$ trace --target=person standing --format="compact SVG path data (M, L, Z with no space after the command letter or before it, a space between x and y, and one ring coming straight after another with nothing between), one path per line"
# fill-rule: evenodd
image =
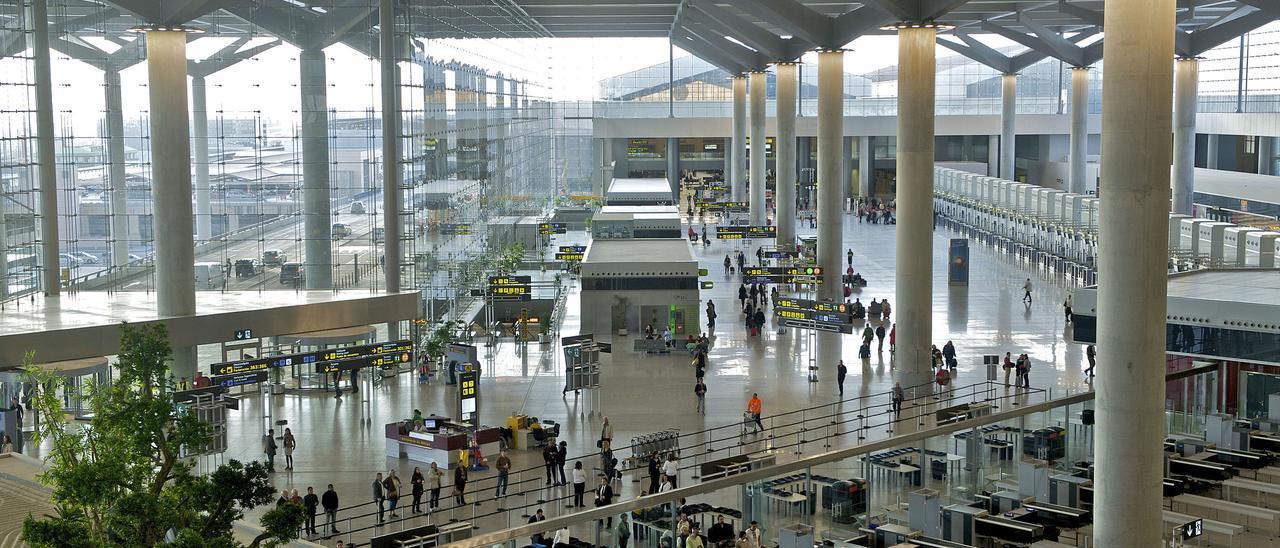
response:
M583 498L585 493L586 479L586 475L581 461L576 461L572 471L573 503L569 507L584 508Z
M376 477L372 484L372 497L378 508L378 524L382 524L384 520L385 504L385 497L383 476L381 473L377 473Z
M679 462L674 452L668 454L667 459L662 466L662 473L674 489L675 485L676 487L679 470Z
M600 439L597 447L604 449L611 448L611 442L613 438L613 428L607 416L603 418Z
M455 501L456 505L461 506L466 505L465 494L465 488L468 478L467 466L459 465L454 472L454 487Z
M853 259L853 252L851 248L849 248L846 253L847 263L848 267L852 267Z
M1023 285L1024 295L1022 301L1027 304L1032 304L1032 298L1031 294L1032 288L1032 284L1030 278L1027 278Z
M657 492L659 485L659 478L661 474L662 462L657 451L651 453L648 462L649 487L646 493L652 494Z
M402 483L394 470L390 470L384 482L385 494L389 502L390 517L395 518L400 517L396 511L400 494Z
M560 441L556 453L556 464L559 474L559 486L567 485L567 480L565 470L565 466L567 458L567 442Z
M738 297L740 301L740 308L745 311L746 309L746 301L748 297L748 290L744 281L740 286L738 290Z
M605 506L611 504L613 496L613 490L607 477L601 476L599 481L599 485L597 489L594 503L596 507Z
M1086 347L1086 355L1089 366L1086 368L1085 372L1089 377L1093 377L1096 363L1096 349L1094 344L1091 344Z
M751 415L757 427L757 432L763 431L763 426L761 420L762 403L757 393L754 393L748 403L747 410Z
M277 450L277 445L274 439L274 429L269 429L267 433L263 438L263 450L267 457L268 472L274 472L274 460Z
M891 400L892 402L892 409L895 416L900 415L903 401L905 400L905 392L899 381L895 383L892 392Z
M339 498L332 484L328 484L326 492L322 494L321 503L326 515L326 528L330 535L338 534L341 532L336 529L336 514L339 507Z
M747 537L747 543L750 548L761 548L761 533L757 521L751 521L749 527L744 532Z
M296 445L296 441L292 433L290 428L286 428L284 432L283 443L286 459L286 470L293 470L293 459L292 455Z
M556 445L548 443L543 449L543 455L546 479L546 486L550 486L555 483L556 475L555 464L556 466Z
M712 300L708 299L706 309L707 322L709 335L714 333L716 315L716 311L715 306Z
M420 513L420 509L421 501L424 490L425 478L421 472L419 467L415 467L411 476L411 485L412 505L411 509L412 513Z
M314 488L308 485L307 493L303 499L303 506L306 514L305 531L307 535L313 536L317 534L315 522L316 522L316 516L319 503L319 498L314 492Z
M442 483L443 471L439 469L436 463L432 462L430 468L427 473L427 486L430 490L429 511L433 511L437 509L439 505L440 492L442 487Z
M1063 302L1064 314L1066 323L1072 323L1073 318L1072 305L1072 297L1069 293L1065 299L1064 304Z
M1010 386L1009 379L1011 371L1015 369L1015 365L1011 358L1011 352L1006 352L1004 357L1002 366L1004 370L1004 384L1006 387Z
M896 323L891 326L889 334L890 350L891 354L896 352Z
M703 377L699 376L696 381L694 392L696 399L696 412L700 414L705 414L705 396L707 388L703 381Z
M498 458L495 465L498 472L497 486L495 490L495 499L504 496L507 490L509 478L509 471L511 467L511 461L507 454L506 449L500 451Z
M726 275L730 274L730 271L732 264L730 257L727 254L723 262L725 276Z
M1029 375L1031 364L1030 357L1025 353L1021 356L1024 362L1023 379L1023 388L1029 389Z
M545 521L546 518L543 510L539 507L534 514L529 517L528 524L533 524ZM543 533L534 533L531 538L531 545L535 547L546 545L546 541Z
M844 392L843 391L844 383L847 376L847 366L840 360L837 366L837 379L839 394L842 398Z

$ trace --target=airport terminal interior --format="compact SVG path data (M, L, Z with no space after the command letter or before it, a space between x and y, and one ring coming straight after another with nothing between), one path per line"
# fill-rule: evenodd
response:
M837 548L1280 547L1280 1L1241 0L0 0L0 548L98 546Z

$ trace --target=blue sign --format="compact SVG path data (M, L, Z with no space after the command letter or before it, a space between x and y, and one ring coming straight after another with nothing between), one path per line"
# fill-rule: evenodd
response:
M969 252L967 239L951 239L949 249L948 275L949 284L958 285L967 285L969 280Z

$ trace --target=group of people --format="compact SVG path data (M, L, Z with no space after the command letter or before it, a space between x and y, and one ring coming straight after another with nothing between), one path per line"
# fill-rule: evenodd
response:
M325 525L326 537L341 533L336 527L337 521L336 515L339 508L339 498L332 484L328 484L327 489L322 495L316 496L313 486L306 487L306 496L301 496L296 488L291 490L287 489L282 490L280 496L277 500L277 505L288 504L298 504L303 508L306 518L304 524L304 534L311 536L315 536L319 534L316 524L316 518L318 511L323 510L327 519Z
M872 224L893 224L893 219L894 205L892 201L885 202L873 197L860 197L855 207L859 223L865 221Z
M1002 368L1004 371L1004 382L1005 386L1009 386L1010 375L1011 371L1015 375L1014 386L1020 388L1030 388L1029 383L1029 372L1031 364L1028 354L1024 353L1020 354L1016 359L1012 358L1011 352L1006 352L1002 364Z
M750 337L758 336L763 329L766 323L765 312L769 303L768 291L764 288L763 284L748 284L743 281L738 290L738 297L742 306L745 324ZM776 305L777 290L775 286L772 290L772 299Z

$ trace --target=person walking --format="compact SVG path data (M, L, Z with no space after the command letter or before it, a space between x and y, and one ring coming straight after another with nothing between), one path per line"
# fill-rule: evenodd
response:
M436 463L432 462L430 468L427 473L427 487L430 489L429 512L437 509L439 505L440 492L442 488L442 483L443 471L439 469Z
M312 536L317 535L316 526L316 516L319 503L319 498L314 492L314 488L308 485L307 493L303 499L303 506L306 514L305 531L307 535Z
M556 451L556 464L559 474L559 482L558 484L562 486L567 485L567 480L565 470L567 455L567 441L560 441Z
M847 263L848 267L852 267L853 259L854 254L851 248L848 248L846 253Z
M465 488L468 478L467 466L463 465L459 465L454 472L454 486L455 502L458 506L462 506L466 504L465 493Z
M570 504L569 507L583 508L584 504L583 500L586 486L586 475L581 461L576 461L572 473L573 495L573 504Z
M505 495L507 490L509 479L509 473L511 466L511 461L505 449L499 451L500 452L497 460L495 466L498 472L498 478L494 497L495 499Z
M384 523L385 503L385 496L383 476L382 473L377 473L376 477L372 484L372 497L378 508L378 524Z
M905 400L905 392L899 381L895 383L892 392L891 400L892 404L892 409L895 416L900 415L903 401Z
M881 324L877 326L875 330L875 334L877 342L877 352L878 354L883 352L883 346L886 332L882 322Z
M955 348L952 341L948 340L942 349L942 353L947 367L955 369L957 366L956 355Z
M712 300L708 299L706 309L708 332L710 334L714 333L715 323L717 315L715 306Z
M266 435L263 436L263 450L267 457L268 472L274 472L274 461L277 450L277 445L274 439L274 429L269 429Z
M758 432L763 432L763 426L761 420L762 403L757 393L754 393L748 403L747 409L755 423Z
M323 494L321 498L321 505L326 515L326 528L330 535L338 534L342 531L337 530L336 525L337 521L336 516L339 506L339 498L332 484L328 484L327 489Z
M699 376L696 381L694 392L696 399L696 412L700 414L705 414L705 396L707 389L706 385L705 385L701 376Z
M1072 323L1073 318L1072 305L1072 297L1069 293L1065 299L1064 304L1063 302L1064 314L1066 323Z
M1031 294L1032 288L1032 284L1030 278L1027 278L1023 285L1024 295L1022 301L1027 304L1032 304L1032 298Z
M1091 344L1086 347L1086 357L1089 365L1084 372L1090 377L1094 377L1094 371L1096 363L1096 350L1095 345Z
M842 397L844 393L843 390L845 380L847 376L847 367L842 360L839 360L837 367L837 380L839 395Z
M870 324L870 322L867 322L864 328L862 335L863 340L863 344L868 345L871 343L874 338L874 330Z
M746 309L746 303L748 296L748 290L744 281L740 286L738 290L738 297L740 301L740 308L745 311Z
M724 270L724 274L726 275L730 274L732 263L729 255L726 255L723 262Z
M293 452L296 446L296 440L290 428L285 428L283 439L283 444L286 460L286 470L293 470Z
M425 478L419 467L415 466L411 476L411 488L412 502L411 511L415 514L420 513L420 509L421 501L424 490Z

